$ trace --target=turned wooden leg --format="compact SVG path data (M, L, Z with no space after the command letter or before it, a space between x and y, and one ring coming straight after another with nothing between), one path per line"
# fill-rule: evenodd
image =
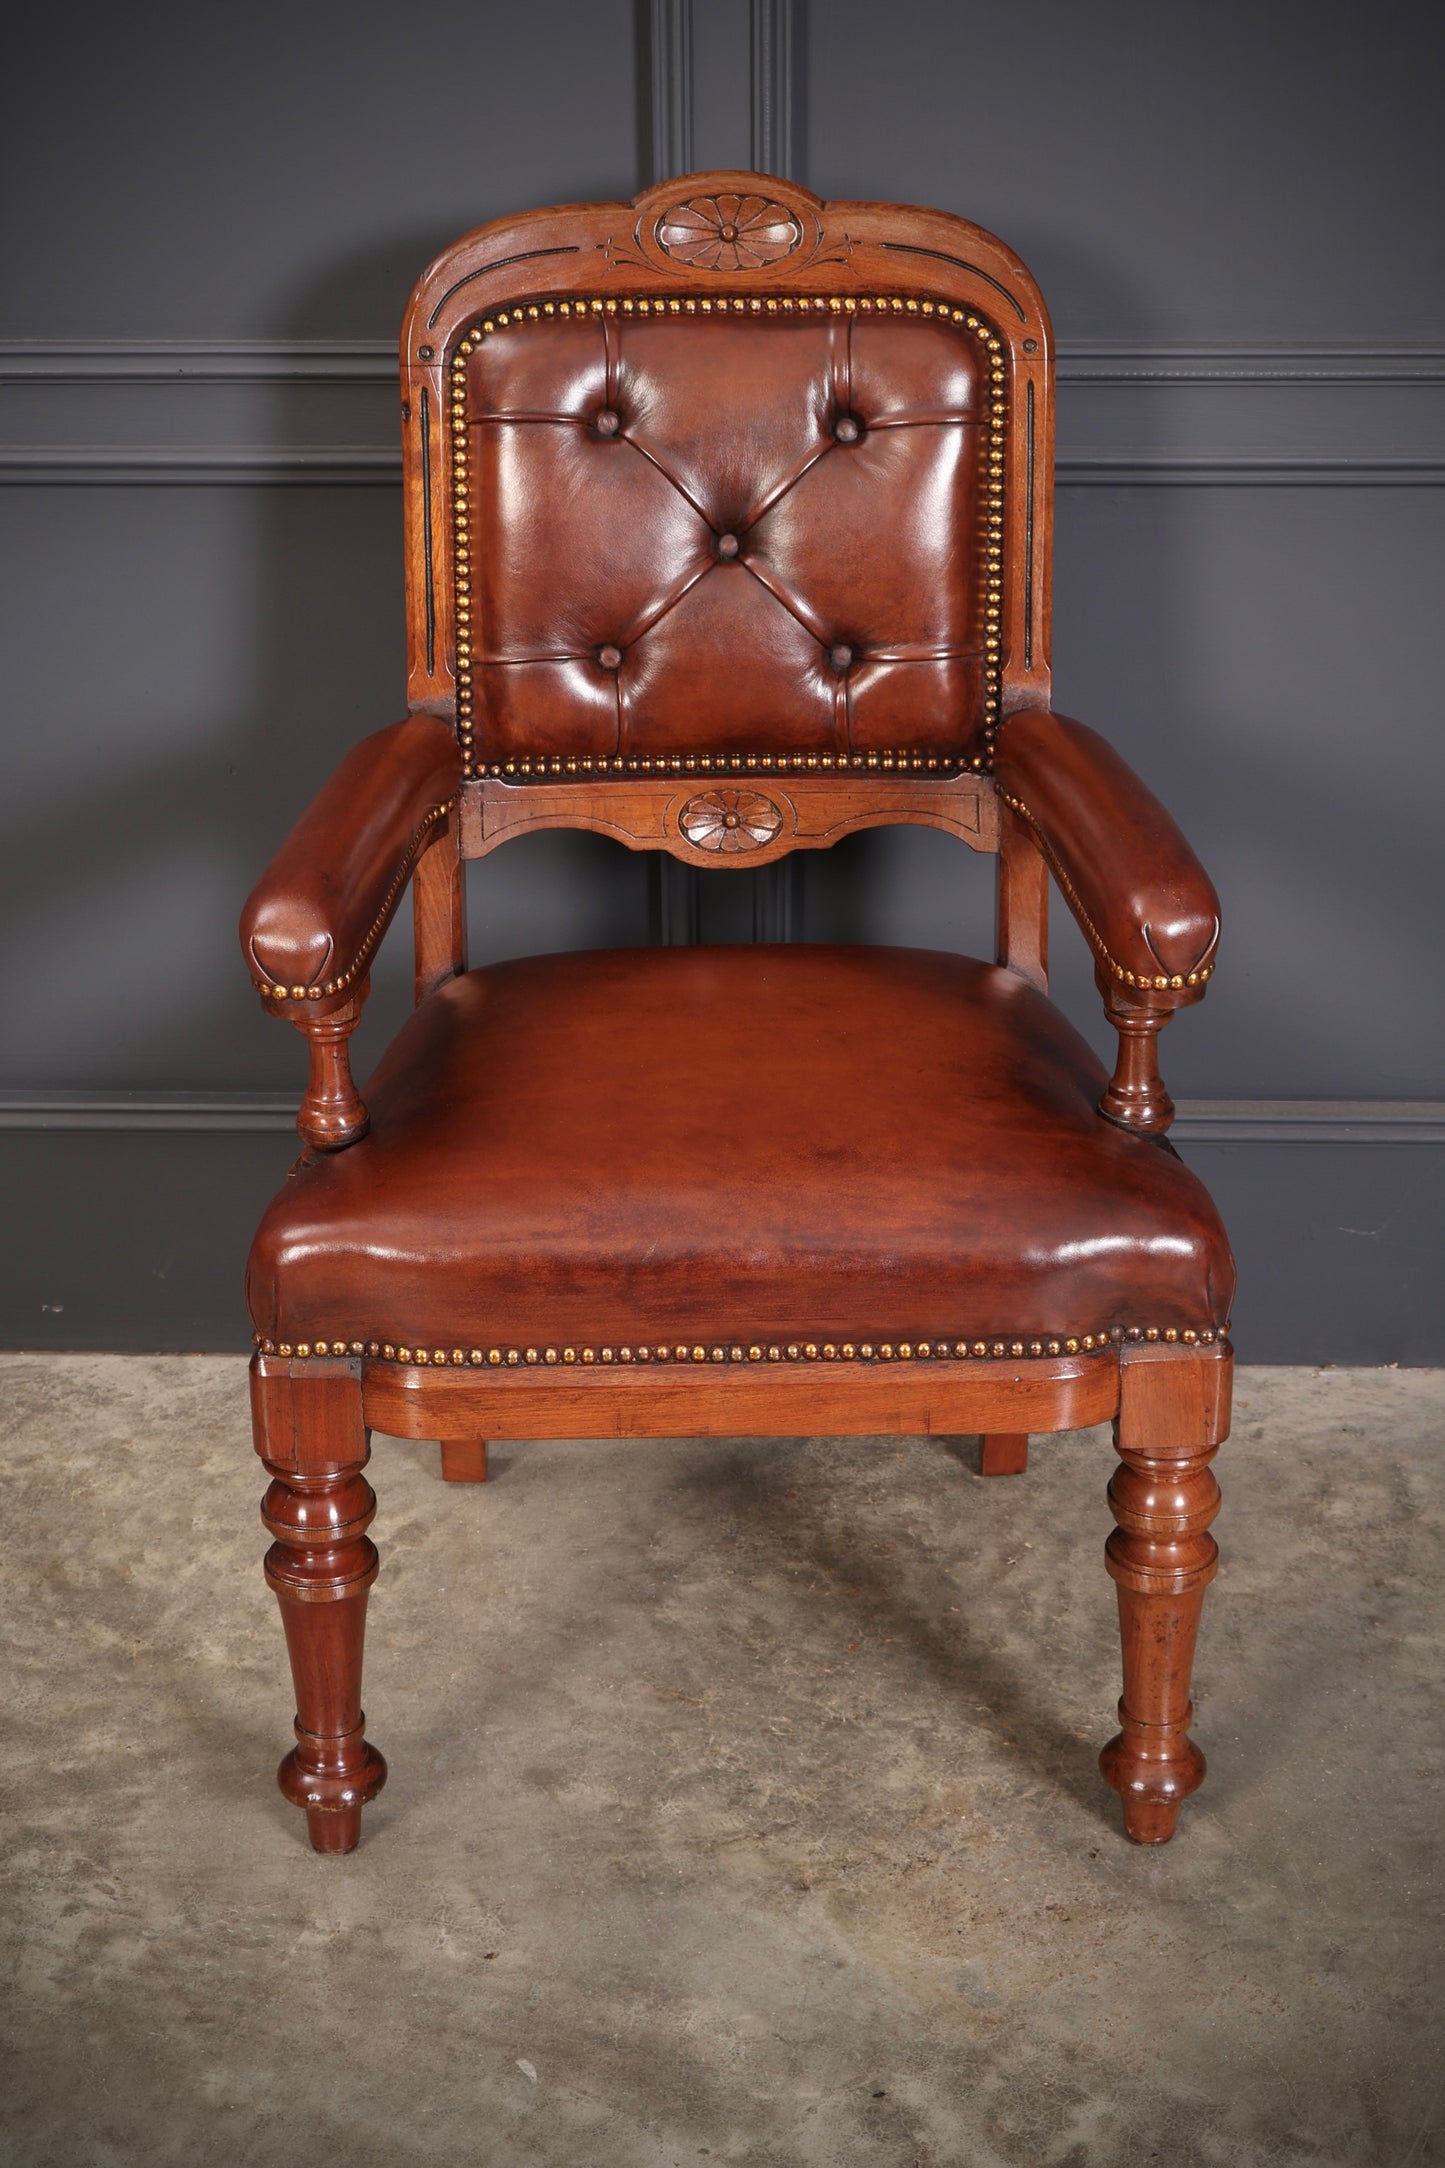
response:
M262 1505L262 1520L275 1540L265 1562L266 1580L279 1599L296 1695L296 1747L282 1761L277 1778L285 1797L305 1809L311 1845L319 1852L347 1852L359 1842L362 1806L377 1795L386 1778L386 1762L365 1739L360 1690L367 1595L378 1566L377 1553L366 1532L375 1511L375 1495L363 1475L364 1460L324 1472L303 1474L266 1462L273 1479Z
M1104 1779L1122 1796L1125 1831L1136 1843L1161 1844L1173 1837L1182 1801L1204 1780L1205 1757L1187 1735L1192 1716L1190 1678L1204 1592L1217 1570L1217 1546L1208 1531L1219 1507L1220 1490L1209 1465L1228 1424L1219 1420L1221 1402L1227 1408L1227 1359L1149 1365L1143 1393L1130 1394L1127 1369L1116 1436L1122 1458L1107 1492L1117 1526L1105 1546L1107 1569L1117 1585L1123 1660L1122 1728L1100 1754Z
M479 1483L488 1480L487 1441L482 1438L456 1438L440 1440L441 1461L443 1480L452 1483Z
M1028 1457L1028 1434L994 1433L981 1436L981 1452L980 1473L984 1476L1004 1476L1024 1473L1027 1469Z
M376 1500L363 1474L371 1446L363 1418L360 1361L336 1345L333 1351L309 1350L307 1360L258 1351L249 1373L255 1448L273 1479L262 1506L262 1520L275 1539L265 1561L266 1579L279 1599L295 1687L297 1744L277 1773L282 1792L306 1812L310 1841L319 1852L348 1852L359 1839L361 1810L385 1782L386 1764L364 1738L360 1686L367 1595L377 1570L377 1554L367 1535Z

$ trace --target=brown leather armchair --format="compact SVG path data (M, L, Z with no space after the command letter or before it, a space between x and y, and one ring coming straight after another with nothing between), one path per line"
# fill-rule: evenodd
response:
M1049 614L1053 419L1050 321L1025 267L991 235L941 212L820 200L771 177L717 172L663 184L635 201L545 211L478 229L441 255L416 288L402 336L411 712L355 749L293 832L245 908L242 944L264 1005L310 1041L302 1158L263 1221L249 1264L255 1441L273 1479L263 1510L297 1691L296 1746L279 1773L320 1851L349 1850L386 1768L364 1736L359 1690L374 1497L364 1477L370 1430L439 1440L447 1478L482 1480L488 1437L977 1432L987 1473L1022 1469L1028 1433L1114 1421L1121 1461L1110 1488L1125 1672L1120 1731L1101 1756L1132 1838L1165 1842L1205 1764L1187 1735L1189 1674L1203 1590L1215 1571L1213 1450L1227 1433L1233 1264L1217 1212L1169 1146L1156 1036L1209 983L1219 929L1217 898L1180 831L1103 739L1050 711ZM648 948L465 967L464 864L534 829L575 825L702 867L758 867L872 824L929 823L998 858L998 961L863 947ZM360 1098L346 1055L371 961L411 879L418 1002ZM1045 995L1048 870L1090 942L1120 1056L1112 1079Z

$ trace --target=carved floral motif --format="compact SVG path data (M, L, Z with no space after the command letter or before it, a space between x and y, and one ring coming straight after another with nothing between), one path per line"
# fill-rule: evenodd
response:
M728 789L703 793L687 802L679 817L679 826L686 839L697 849L731 854L757 849L773 840L782 826L782 815L773 801L758 793Z
M796 251L803 238L802 227L794 214L781 204L758 195L704 197L672 206L663 216L656 229L658 243L667 254L696 268L727 271L750 270L782 260Z

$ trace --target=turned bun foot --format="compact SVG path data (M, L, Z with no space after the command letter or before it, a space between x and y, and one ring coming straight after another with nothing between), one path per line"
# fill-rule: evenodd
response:
M387 1766L381 1754L357 1731L341 1739L324 1740L306 1732L297 1724L298 1746L281 1761L277 1774L279 1788L287 1799L305 1811L309 1841L316 1852L343 1853L355 1849L360 1840L362 1807L376 1797L386 1782Z
M1143 1845L1161 1845L1171 1841L1177 1828L1181 1802L1147 1795L1140 1797L1125 1795L1122 1801L1125 1834L1132 1842Z
M338 1810L308 1809L306 1814L307 1834L312 1849L321 1854L345 1854L357 1849L361 1833L361 1808L356 1806Z
M1106 1782L1120 1795L1126 1836L1138 1844L1157 1845L1169 1842L1175 1833L1183 1801L1202 1784L1206 1771L1205 1757L1199 1748L1186 1738L1175 1743L1176 1758L1167 1763L1140 1752L1139 1741L1131 1742L1121 1731L1102 1749L1099 1767Z

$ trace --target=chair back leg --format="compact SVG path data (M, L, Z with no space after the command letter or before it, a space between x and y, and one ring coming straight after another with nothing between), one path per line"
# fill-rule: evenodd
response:
M480 1437L442 1439L440 1443L442 1478L449 1483L478 1483L488 1481L487 1440Z
M989 1477L1026 1473L1028 1462L1028 1433L992 1433L981 1436L980 1474Z

